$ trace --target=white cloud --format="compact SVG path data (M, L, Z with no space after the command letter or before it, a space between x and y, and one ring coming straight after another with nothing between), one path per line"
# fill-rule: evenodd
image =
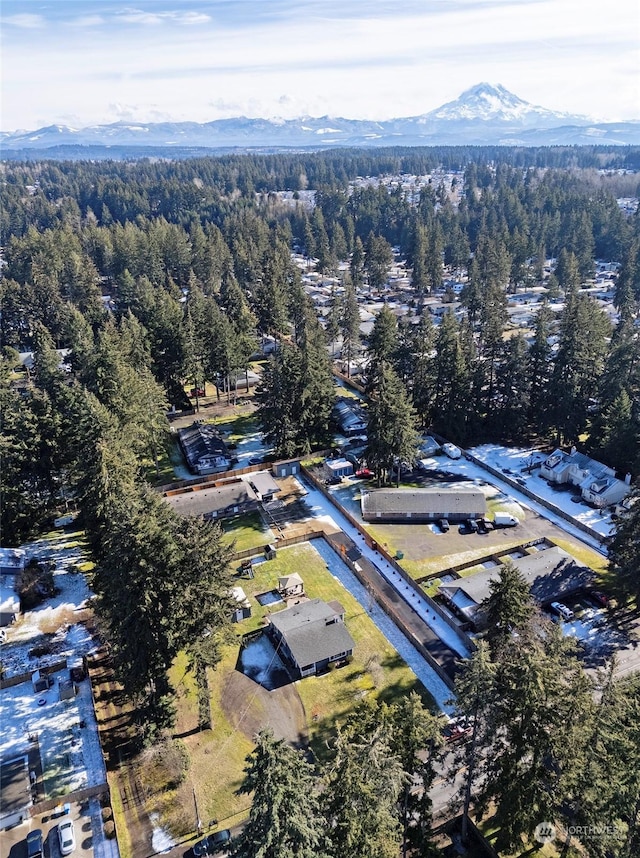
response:
M69 25L72 27L81 28L87 28L104 25L106 22L104 17L95 14L93 15L88 15L80 16L69 21Z
M119 21L133 24L148 25L155 26L166 23L175 23L185 25L197 25L209 23L212 19L208 14L192 11L172 11L152 12L134 8L132 9L126 9L115 14Z
M45 27L45 19L40 15L28 13L18 13L20 14L11 15L3 18L3 22L22 29L39 29Z

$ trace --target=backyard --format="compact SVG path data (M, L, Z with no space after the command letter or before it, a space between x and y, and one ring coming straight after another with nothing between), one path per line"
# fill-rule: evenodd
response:
M208 670L212 729L200 732L197 728L198 715L197 690L183 658L174 665L171 677L179 693L177 730L189 753L190 767L187 779L164 808L157 806L164 816L164 822L180 834L180 821L193 818L194 788L202 819L216 818L230 828L248 813L247 798L234 795L241 779L245 757L253 747L252 737L264 726L270 725L276 734L300 746L309 745L317 758L327 755L326 740L334 734L336 724L368 695L391 699L412 689L423 691L415 676L375 625L367 612L328 570L325 562L310 542L278 550L275 560L258 562L253 569L254 578L237 577L251 604L252 616L236 625L237 636L261 629L266 615L285 607L283 602L260 606L255 597L277 587L278 577L296 572L302 576L307 597L339 601L345 609L347 627L356 644L353 661L344 667L268 691L238 671L239 641L224 646L221 661L214 670Z

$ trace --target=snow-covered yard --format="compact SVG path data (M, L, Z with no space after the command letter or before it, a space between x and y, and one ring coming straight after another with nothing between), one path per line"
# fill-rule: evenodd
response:
M61 796L87 786L96 786L105 782L106 777L88 678L77 684L78 695L66 700L60 700L60 681L68 678L68 670L63 670L51 675L54 683L47 691L34 692L31 680L0 691L0 721L2 728L0 739L0 758L8 759L27 754L36 736L41 759L46 797Z
M14 624L6 628L6 642L0 646L0 661L6 678L49 666L63 659L88 654L95 648L95 643L81 622L88 617L88 601L92 595L85 576L77 567L87 560L82 545L76 538L61 535L23 546L31 558L50 562L54 565L53 574L55 594L33 609L20 616Z
M43 781L47 797L63 795L83 787L103 784L106 778L89 682L87 678L77 684L78 693L69 699L60 701L60 680L69 680L69 671L67 667L50 675L54 683L45 691L35 693L30 679L0 691L0 758L15 757L27 752L37 741L43 770ZM5 679L50 668L55 664L87 655L95 650L95 642L82 621L88 618L88 601L91 595L85 576L78 568L87 561L79 535L60 534L23 546L29 557L52 563L55 595L21 616L7 631L6 641L0 649L0 656Z

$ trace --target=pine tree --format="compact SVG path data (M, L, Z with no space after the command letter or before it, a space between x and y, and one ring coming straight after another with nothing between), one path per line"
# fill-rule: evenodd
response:
M355 355L359 345L360 339L360 312L354 288L352 284L347 284L342 302L339 323L343 341L342 357L344 362L346 352L347 377L351 376L351 365L352 359Z
M255 748L247 758L243 780L237 792L241 795L251 795L251 807L248 820L234 844L232 854L236 858L321 858L324 854L324 834L325 822L320 812L318 793L312 766L304 760L303 755L282 740L275 739L272 732L263 730L257 735Z
M400 476L400 461L414 461L417 452L418 440L415 411L398 377L387 362L382 361L377 366L371 381L371 392L367 410L367 462L376 474L379 486L383 480L388 478L392 470L396 466L398 484Z
M325 792L325 812L328 822L329 855L338 858L347 854L353 858L396 858L401 835L396 806L405 780L401 764L391 750L389 730L381 726L364 739L339 730L335 743L336 755L327 772Z
M486 639L493 654L499 653L509 642L521 627L525 626L534 614L534 605L529 586L521 573L512 561L508 561L501 566L498 579L489 583L490 594L482 605L486 612L487 626Z

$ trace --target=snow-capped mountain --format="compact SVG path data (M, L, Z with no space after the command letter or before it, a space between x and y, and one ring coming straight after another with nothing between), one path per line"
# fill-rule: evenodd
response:
M425 114L377 122L330 117L303 117L291 120L238 118L219 120L206 123L184 122L145 123L121 122L77 129L57 124L36 130L0 134L0 148L5 157L20 157L20 153L53 157L113 157L173 153L174 157L197 152L221 152L229 149L274 151L290 149L315 150L342 147L465 145L562 145L603 144L640 145L640 122L597 123L585 117L559 113L530 104L499 85L481 83L463 92L459 98Z
M512 93L499 84L480 83L463 92L455 101L449 102L425 115L425 119L453 121L486 121L512 122L538 126L542 124L588 124L591 120L586 117L580 117L554 111L528 103Z

